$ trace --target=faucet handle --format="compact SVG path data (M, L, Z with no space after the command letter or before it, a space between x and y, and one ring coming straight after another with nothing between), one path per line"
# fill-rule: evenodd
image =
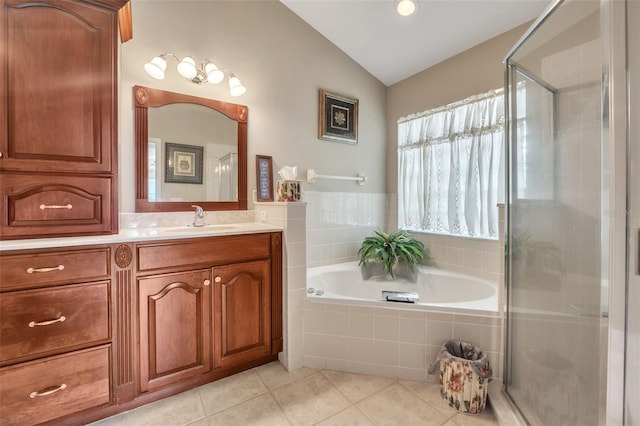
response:
M198 218L203 218L205 215L204 211L202 207L197 205L192 205L191 208L192 206L195 210L195 213Z
M206 215L202 207L201 207L197 205L192 205L192 206L195 210L195 217L192 226L197 227L202 227L206 225L204 219Z

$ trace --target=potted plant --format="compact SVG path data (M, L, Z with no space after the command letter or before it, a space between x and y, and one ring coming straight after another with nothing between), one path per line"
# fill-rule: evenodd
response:
M366 279L375 274L370 269L366 271L367 265L371 263L381 265L385 276L388 275L394 280L396 276L396 268L400 265L406 265L411 275L415 274L416 265L422 261L429 258L422 242L409 235L406 231L398 230L392 233L388 234L380 230L375 230L373 235L365 238L358 252L359 260L359 264L363 269L363 277Z

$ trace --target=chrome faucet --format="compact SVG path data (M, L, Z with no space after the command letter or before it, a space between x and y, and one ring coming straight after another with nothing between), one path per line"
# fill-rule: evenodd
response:
M202 227L206 225L204 219L206 215L202 207L201 207L197 205L192 205L192 206L195 210L195 215L194 220L192 226L197 227Z

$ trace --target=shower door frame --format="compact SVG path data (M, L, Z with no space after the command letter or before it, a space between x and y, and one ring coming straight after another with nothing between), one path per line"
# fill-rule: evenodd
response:
M627 248L628 280L626 299L626 354L625 365L624 418L626 426L640 421L640 385L637 380L640 373L640 360L638 356L640 352L640 195L640 183L639 179L640 167L640 123L631 117L637 117L640 110L640 29L636 23L640 20L640 0L627 0L625 12L626 18L625 24L626 74L626 89L625 94L629 97L626 101L627 111L626 119L627 131L627 167L626 171L627 189L627 203L628 209L625 215L628 219L626 234L628 244Z
M602 258L606 261L607 271L605 279L609 281L607 333L601 336L600 352L600 374L606 377L606 389L600 390L600 424L620 425L625 424L625 407L629 398L639 399L636 388L633 395L628 394L630 387L625 382L625 370L630 380L629 364L631 353L628 330L629 312L640 310L640 302L631 303L627 298L629 289L629 274L636 270L640 276L640 258L633 262L629 255L640 246L640 223L636 224L638 235L634 246L630 228L631 206L628 197L630 191L631 167L633 159L629 135L634 129L630 128L628 93L629 88L627 59L628 39L627 2L634 1L640 4L640 0L600 0L603 73L602 78L602 184L603 192L602 205L603 213L601 229L609 234L603 240ZM515 103L516 85L510 86L510 82L515 82L516 65L512 65L512 57L526 41L530 38L566 0L554 0L531 26L504 58L505 68L505 96L510 97L505 103L505 130L507 138L505 145L505 158L507 162L505 169L505 253L509 254L512 222L511 203L513 178L510 170L511 144L516 138L517 126L511 126L511 118L515 116ZM509 291L512 274L509 256L505 256L504 343L503 392L507 399L524 420L523 414L508 393L510 372L509 367ZM635 136L640 136L640 123L635 123ZM635 161L640 161L640 150L636 146ZM633 347L640 348L637 335ZM636 207L640 209L640 200L635 199ZM639 365L633 365L635 372Z

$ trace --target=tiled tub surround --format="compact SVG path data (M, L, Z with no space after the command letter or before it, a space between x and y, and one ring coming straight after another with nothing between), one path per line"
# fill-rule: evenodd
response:
M435 360L442 343L452 339L467 341L482 348L488 355L496 378L502 378L501 331L500 316L460 314L402 309L401 307L373 307L304 300L304 366L309 368L328 369L402 379L435 382L437 377L427 373L428 366Z
M372 234L373 230L379 228L387 231L387 220L390 206L389 199L386 194L376 193L332 192L303 192L303 199L307 204L306 220L307 238L307 266L311 267L351 261L356 260L358 250L364 238Z
M304 300L304 366L424 381L435 381L436 377L427 375L426 369L435 358L441 344L448 339L466 340L479 346L489 354L495 377L502 377L502 321L500 316L467 315L435 312L419 312L394 308L379 308L317 302ZM388 231L395 215L394 197L386 194L305 192L303 198L307 203L307 266L312 267L357 260L357 252L363 239L378 227ZM503 237L496 241L414 233L429 250L436 267L466 274L499 283L499 306L503 306ZM500 213L503 220L503 208Z
M430 265L450 271L457 272L494 282L499 283L499 306L504 306L504 215L505 211L504 204L498 204L499 220L499 238L495 240L450 236L442 234L412 233L413 236L423 242L431 257Z

